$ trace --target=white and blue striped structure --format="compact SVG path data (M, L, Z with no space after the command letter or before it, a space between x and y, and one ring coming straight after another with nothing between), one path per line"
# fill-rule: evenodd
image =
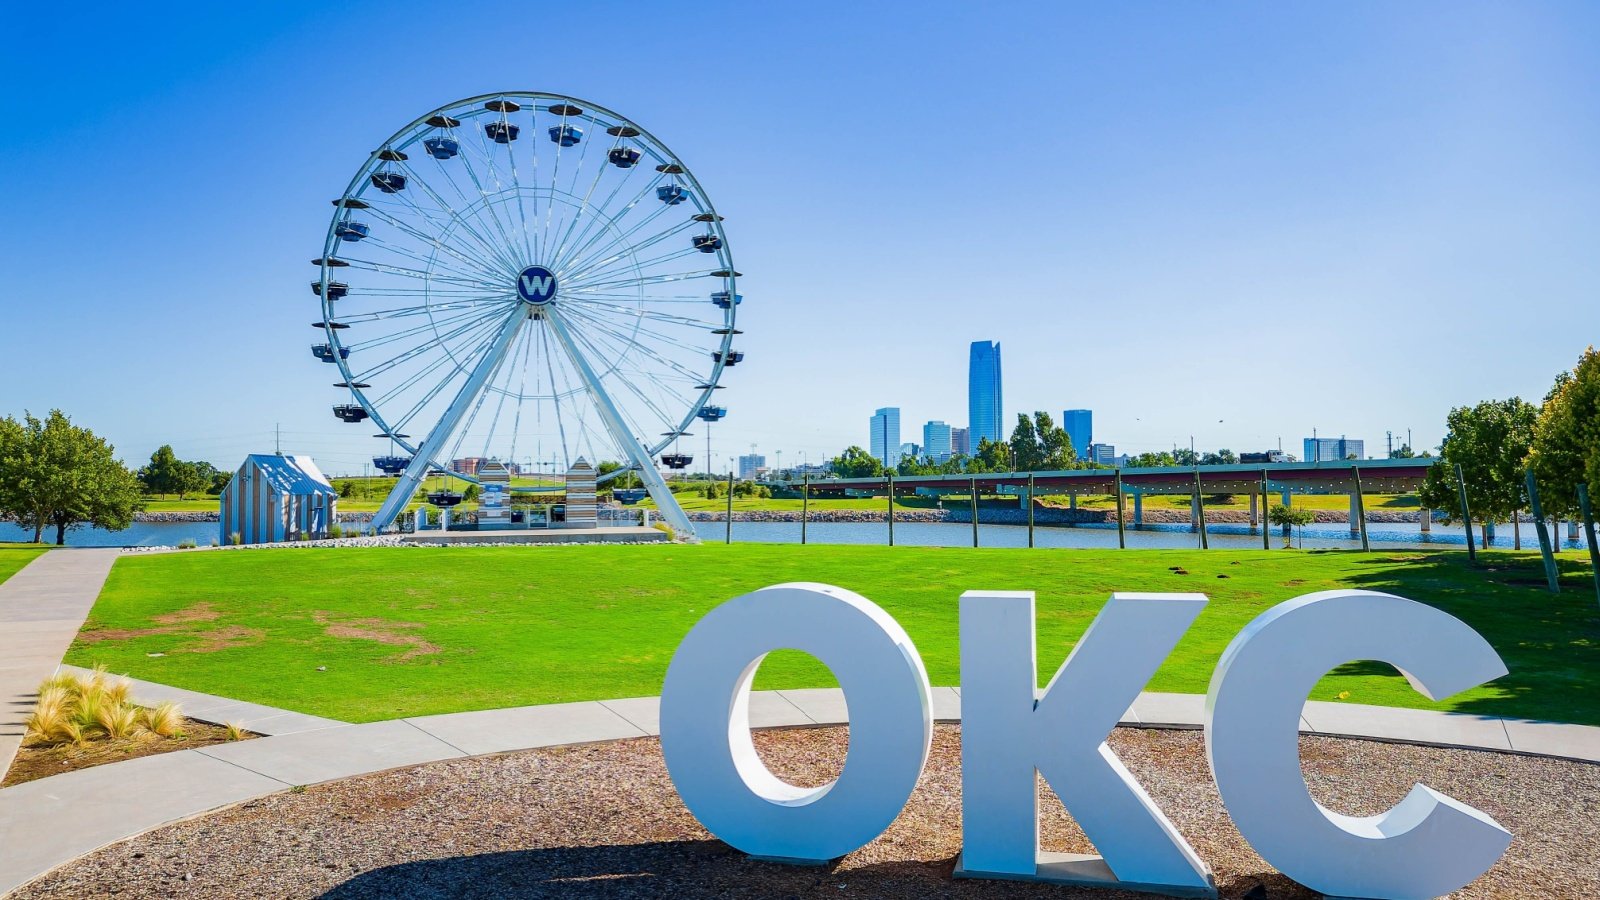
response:
M220 539L225 544L237 533L244 544L268 543L327 537L331 526L336 520L337 492L309 457L271 454L251 454L241 465L220 495Z

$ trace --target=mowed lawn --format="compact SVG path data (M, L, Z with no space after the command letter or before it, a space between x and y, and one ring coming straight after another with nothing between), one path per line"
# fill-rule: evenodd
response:
M1485 634L1511 668L1509 677L1446 700L1439 708L1600 725L1600 620L1585 558L1564 554L1564 594L1547 594L1535 554L1489 553L1475 570L1462 552L1056 550L711 544L494 548L397 548L216 551L121 558L67 661L178 686L351 721L540 703L655 695L680 638L709 608L742 592L787 581L821 581L856 590L890 611L911 634L936 686L959 683L957 597L967 589L1036 590L1041 684L1056 669L1112 591L1199 591L1212 599L1148 689L1204 693L1218 655L1246 623L1272 605L1307 592L1342 586L1389 591L1448 610ZM1390 667L1356 662L1325 678L1312 698L1383 705L1432 707ZM832 684L825 669L801 653L771 654L757 678L760 689Z
M25 566L35 558L50 549L42 545L0 543L0 583L4 582L13 574Z

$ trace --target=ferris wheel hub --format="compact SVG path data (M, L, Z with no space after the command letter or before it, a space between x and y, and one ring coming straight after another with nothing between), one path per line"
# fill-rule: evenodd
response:
M548 305L555 297L558 289L558 282L553 272L542 266L534 265L523 269L519 274L517 282L517 294L522 301L536 307Z

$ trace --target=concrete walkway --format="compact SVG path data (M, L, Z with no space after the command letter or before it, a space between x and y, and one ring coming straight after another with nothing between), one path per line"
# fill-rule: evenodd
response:
M26 717L31 713L38 685L54 672L85 619L120 551L117 547L49 550L0 584L0 773L7 771L22 741Z
M658 735L660 701L654 697L523 707L337 726L137 759L64 774L0 790L0 896L83 854L163 825L290 788L452 758ZM1423 711L1313 702L1306 705L1301 730L1314 733L1555 756L1600 763L1600 728ZM756 728L847 724L845 698L836 688L755 693L751 702L751 721ZM1200 728L1205 720L1203 696L1144 692L1124 717L1124 724L1149 727ZM960 721L960 689L934 688L934 715L942 722Z

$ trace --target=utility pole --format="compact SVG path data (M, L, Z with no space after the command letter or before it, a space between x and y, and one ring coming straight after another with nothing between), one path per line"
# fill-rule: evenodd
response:
M281 445L281 423L275 423L275 455L282 456Z
M1387 441L1387 458L1393 458L1394 454L1393 441L1393 431L1386 431Z

